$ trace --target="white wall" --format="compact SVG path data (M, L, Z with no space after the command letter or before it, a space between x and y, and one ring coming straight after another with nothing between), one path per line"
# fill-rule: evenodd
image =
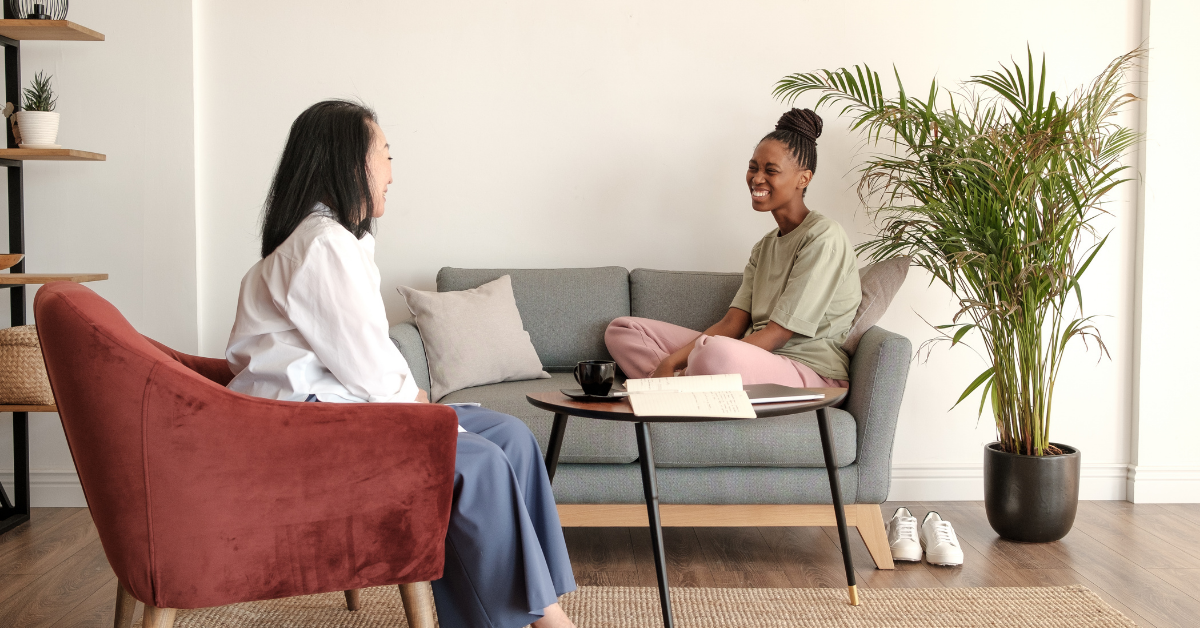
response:
M752 243L773 225L749 210L743 176L750 150L784 109L769 96L773 81L792 72L869 62L887 77L893 63L915 90L936 75L948 85L1024 54L1026 44L1048 55L1053 88L1067 90L1091 79L1110 60L1144 40L1140 0L1013 0L999 10L992 4L923 0L900 11L884 0L714 3L682 2L347 2L286 1L107 2L73 6L71 18L109 35L105 44L28 44L24 72L47 66L61 78L64 143L109 154L106 164L37 164L26 178L33 270L104 270L114 279L95 286L144 331L184 350L221 356L234 314L238 281L257 258L257 216L290 123L303 108L325 97L357 97L376 108L393 147L395 175L386 217L380 221L378 255L390 319L407 318L394 284L431 288L439 266L613 266L740 271ZM1137 461L1131 458L1134 408L1143 427L1169 435L1187 411L1185 401L1160 414L1133 400L1135 304L1139 307L1142 364L1177 347L1141 330L1171 328L1144 315L1163 299L1148 284L1135 300L1140 187L1130 183L1111 199L1113 237L1085 281L1088 312L1099 315L1112 360L1076 348L1056 392L1053 438L1084 450L1084 498L1125 498L1127 465L1200 468L1184 449L1150 463L1144 437ZM913 365L896 444L892 499L980 499L981 445L994 437L989 418L977 422L971 406L947 410L984 362L969 350L937 350L927 363ZM810 205L842 222L857 242L871 231L852 190L858 138L828 109ZM956 308L949 293L915 271L881 324L919 343L932 335L925 321L945 323ZM54 415L35 418L34 465L46 483L70 484L70 465ZM1179 196L1147 196L1145 250L1170 243L1185 210L1160 215L1154 207L1185 208ZM1150 129L1191 128L1181 109L1168 115L1149 109ZM1187 263L1146 254L1142 262L1173 279ZM1165 171L1147 179L1155 194L1183 194ZM1192 143L1182 137L1158 158L1168 163ZM1154 6L1184 7L1182 0L1154 0ZM1158 18L1181 25L1191 23L1163 12ZM1148 451L1176 452L1176 440ZM1186 365L1180 351L1163 366ZM1153 136L1146 162L1155 168L1155 145ZM1137 110L1122 121L1137 124Z
M1194 26L1200 23L1200 6L1184 0L1154 0L1149 3L1147 25L1151 50L1145 108L1146 143L1144 153L1145 185L1141 208L1141 241L1138 253L1142 271L1137 312L1139 392L1133 413L1136 421L1133 467L1129 483L1130 499L1139 502L1200 502L1200 426L1192 393L1200 376L1200 366L1189 352L1188 314L1200 308L1191 269L1194 265L1195 236L1200 230L1194 186L1194 148L1200 141L1200 133L1193 114L1200 92L1192 76L1200 62L1200 47L1195 43Z
M869 62L886 76L893 62L916 91L935 75L948 83L996 68L998 63L1024 54L1027 41L1049 57L1053 88L1069 89L1093 78L1113 58L1139 45L1141 32L1139 1L1012 1L1001 11L988 4L922 1L901 11L884 1L703 3L689 2L357 2L335 13L320 1L242 3L217 0L198 4L196 28L198 210L200 218L201 351L220 356L234 315L239 277L256 261L257 215L291 120L308 105L327 97L358 97L376 108L391 142L396 180L379 231L378 256L390 318L407 317L392 285L430 288L438 267L544 267L613 265L670 269L741 270L752 243L774 224L750 211L743 169L753 146L784 110L769 94L774 81L791 72ZM1114 237L1089 275L1086 294L1089 312L1109 316L1101 322L1114 359L1096 363L1097 353L1074 352L1056 395L1054 439L1081 447L1085 462L1084 497L1122 498L1129 455L1131 334L1136 185L1128 185L1112 201ZM897 437L893 497L900 499L980 498L981 445L993 439L993 427L967 407L947 411L984 363L968 350L936 351L928 364L914 365ZM831 111L821 111L827 122L809 205L841 221L859 242L870 229L851 188L857 139ZM919 342L932 334L921 318L944 323L955 309L948 293L915 272L882 324Z
M187 0L125 0L72 3L69 19L106 34L106 42L29 42L22 44L23 76L26 82L40 69L53 75L61 116L60 145L107 154L104 163L27 162L24 176L27 265L28 272L106 272L111 279L88 285L115 304L139 330L184 351L197 349L196 250L195 234L191 3ZM33 505L82 505L82 495L56 413L30 415ZM0 417L0 477L12 491L11 413ZM0 325L8 326L8 295L0 290ZM0 242L7 248L7 220L0 221ZM0 198L6 198L5 178L0 177ZM26 292L31 322L33 289Z

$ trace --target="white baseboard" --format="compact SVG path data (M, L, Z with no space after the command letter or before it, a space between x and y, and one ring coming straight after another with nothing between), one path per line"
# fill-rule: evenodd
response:
M31 507L86 507L86 501L75 470L33 470L30 475ZM13 499L13 488L14 474L12 470L2 470L0 474L0 481L9 497Z
M933 464L893 464L889 501L979 501L983 499L983 464L959 464L937 463ZM1125 500L1127 495L1127 478L1129 465L1118 463L1083 463L1081 470L1080 500Z
M1200 503L1200 466L1170 466L1130 465L1127 482L1128 500L1136 503Z

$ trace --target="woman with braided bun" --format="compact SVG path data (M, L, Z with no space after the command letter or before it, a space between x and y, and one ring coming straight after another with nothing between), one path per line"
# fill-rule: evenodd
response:
M822 130L822 119L810 109L792 109L781 117L774 131L765 136L756 147L745 175L754 211L771 213L778 225L753 246L741 285L723 319L702 332L644 318L624 317L615 320L606 328L606 346L629 378L670 377L681 372L693 375L740 373L745 384L771 383L797 387L848 387L849 357L842 348L862 298L855 253L843 228L835 221L807 208L804 195L815 174L817 162L816 141Z

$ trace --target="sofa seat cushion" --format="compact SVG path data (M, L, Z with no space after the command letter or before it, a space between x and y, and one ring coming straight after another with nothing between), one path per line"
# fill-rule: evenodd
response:
M552 373L550 379L543 379L498 383L459 390L443 397L440 403L455 403L476 402L487 408L517 417L528 425L544 453L548 445L554 414L532 406L525 398L528 393L557 391L566 388L578 388L571 373ZM632 423L596 420L575 417L569 420L559 461L563 463L575 463L624 464L636 461L638 453Z
M749 420L694 423L651 423L651 439L656 467L825 467L815 411L797 415ZM827 412L839 467L855 462L857 445L856 424L854 418L844 410L829 408Z
M823 468L716 467L694 468L661 468L656 472L661 504L832 504L827 471ZM635 463L626 465L584 465L564 464L559 467L552 487L557 504L645 504L639 465ZM857 464L839 468L838 474L844 504L859 503L858 481L860 470Z

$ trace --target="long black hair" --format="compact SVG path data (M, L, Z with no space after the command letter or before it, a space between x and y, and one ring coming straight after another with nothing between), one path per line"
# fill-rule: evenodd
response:
M359 239L374 229L374 213L367 159L373 137L370 123L378 121L375 112L364 105L344 100L327 100L309 107L294 121L264 206L261 255L265 258L287 239L319 202L329 206L337 221Z
M782 115L774 131L764 136L760 143L768 139L779 141L787 146L800 168L810 170L815 174L817 162L816 139L822 134L823 122L820 116L810 109L802 109L794 108Z

